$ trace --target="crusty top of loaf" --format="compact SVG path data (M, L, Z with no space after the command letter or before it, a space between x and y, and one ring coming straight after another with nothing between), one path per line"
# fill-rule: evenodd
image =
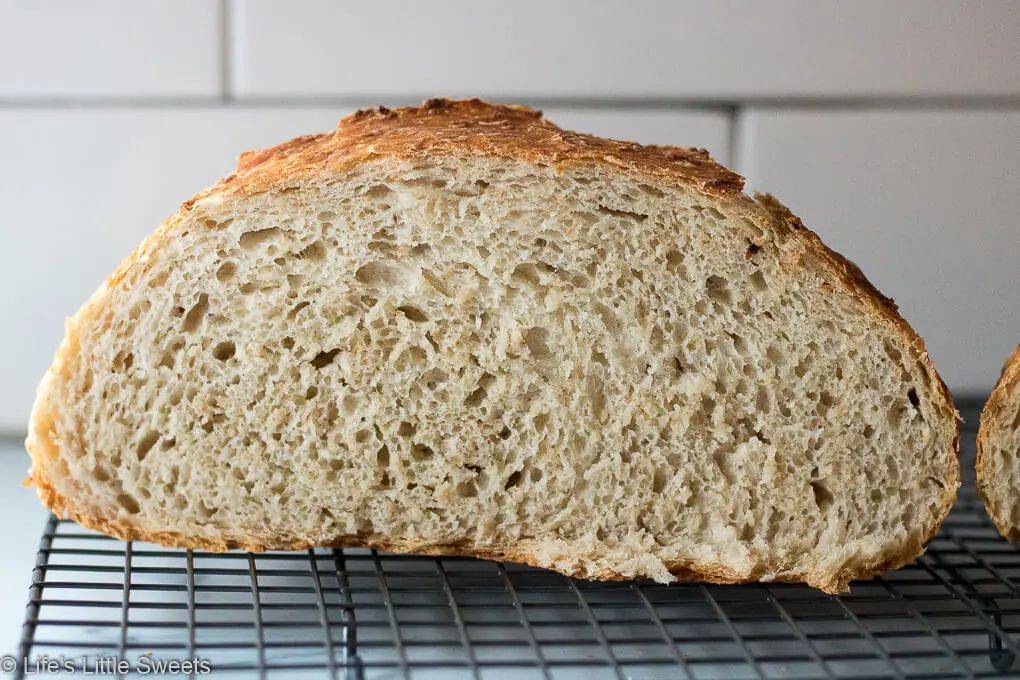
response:
M241 154L236 172L222 181L224 187L252 190L321 172L343 170L378 157L417 159L431 155L501 157L558 166L597 165L607 164L662 180L692 184L707 193L720 195L741 193L745 179L712 160L706 150L668 146L646 146L631 142L610 140L564 130L542 117L542 112L519 106L494 105L477 99L457 100L429 99L420 106L391 109L382 106L359 111L341 120L335 132L299 137L276 147Z

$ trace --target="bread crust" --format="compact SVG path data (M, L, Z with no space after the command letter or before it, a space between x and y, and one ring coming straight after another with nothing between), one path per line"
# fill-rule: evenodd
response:
M924 542L932 539L955 500L959 479L957 415L950 394L928 357L924 342L899 314L894 301L880 293L853 263L826 247L796 216L769 195L746 196L743 192L744 178L713 161L705 150L667 146L644 146L631 142L613 141L567 131L543 119L540 112L523 107L495 105L477 100L431 99L419 106L392 110L384 107L362 110L340 121L335 132L299 137L276 147L241 154L236 171L187 201L112 274L77 315L102 302L108 290L121 284L131 267L144 266L165 235L203 200L285 191L305 181L341 175L365 163L380 160L420 160L428 158L500 158L564 169L568 167L608 168L670 185L685 186L721 200L761 227L796 240L800 255L790 263L816 267L829 294L851 297L913 349L931 385L937 412L952 415L956 436L945 460L948 483L940 500L941 516L930 526L923 527ZM68 323L68 334L41 386L26 444L33 459L32 478L43 504L58 514L66 514L84 526L127 540L145 540L172 546L213 550L303 549L311 546L284 536L254 536L238 541L213 540L203 537L149 532L87 513L59 494L48 481L46 470L58 457L43 437L56 409L46 384L76 359L75 321ZM805 581L832 593L843 590L851 579L868 577L913 561L924 549L912 542L901 552L833 577L817 574L739 575L721 566L666 565L678 580L732 583L755 581L765 577L788 581ZM475 549L469 546L399 544L377 535L336 537L329 545L448 555L462 555L538 564L537 556L518 547ZM595 577L610 581L627 577L605 570Z
M1012 415L1006 412L1009 405L1009 394L1020 380L1020 343L1003 364L1000 376L981 413L976 445L976 486L978 495L982 498L988 513L1001 535L1014 543L1020 543L1020 530L1007 524L1002 508L998 507L990 493L991 487L995 481L987 457L987 451L993 431L1000 427L1004 427L1003 418L1008 419Z

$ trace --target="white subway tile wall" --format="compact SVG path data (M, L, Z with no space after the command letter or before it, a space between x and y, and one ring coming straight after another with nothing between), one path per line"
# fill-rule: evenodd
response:
M238 96L266 97L339 94L385 96L393 93L514 96L603 96L704 98L875 95L1015 94L1020 87L1018 56L1020 5L1012 0L944 0L935 5L928 0L772 0L763 3L744 0L655 0L643 2L607 2L528 0L505 2L392 0L380 3L321 0L235 0L233 4L233 78Z
M338 118L365 104L403 105L429 95L475 96L536 105L563 127L635 141L700 146L747 175L753 188L773 191L830 243L859 262L928 340L931 352L951 388L987 392L1008 349L1020 339L1017 255L1020 237L1020 4L1010 0L862 2L827 0L624 2L421 3L399 0L384 4L254 0L52 1L41 3L0 0L0 202L4 207L0 236L0 319L0 433L23 431L36 385L62 336L63 323L122 258L184 199L231 170L238 152L333 126Z
M163 97L218 98L222 93L222 9L219 3L206 0L159 0L152 2L130 2L126 0L48 0L39 3L22 0L0 0L0 101L22 98L63 100L81 98L122 97L132 99Z

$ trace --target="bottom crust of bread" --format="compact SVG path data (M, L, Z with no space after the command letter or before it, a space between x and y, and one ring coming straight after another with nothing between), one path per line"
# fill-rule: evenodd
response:
M234 550L261 552L277 550L307 550L311 548L367 548L403 554L464 557L503 562L517 563L550 570L569 577L595 581L629 581L635 579L610 569L604 569L591 573L561 569L542 562L535 554L520 546L488 546L477 548L467 544L424 544L396 541L380 534L342 535L314 543L278 535L250 536L229 539L190 535L166 531L149 532L121 521L115 521L78 511L65 497L55 490L40 470L34 467L26 483L34 485L43 504L60 518L67 517L83 527L126 541L142 541L167 547L200 550L219 553ZM666 568L677 582L731 585L765 582L804 583L833 595L849 591L850 581L869 579L912 562L923 553L907 549L882 561L868 564L856 571L844 570L835 578L814 574L792 573L767 574L765 570L742 575L720 564L667 564ZM937 525L923 542L927 543L939 531Z

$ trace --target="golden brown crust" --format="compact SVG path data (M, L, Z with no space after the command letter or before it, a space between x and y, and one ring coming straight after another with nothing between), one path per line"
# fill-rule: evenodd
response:
M1011 414L1007 413L1009 402L1009 394L1020 380L1020 345L1017 346L1005 362L1001 371L1000 377L992 391L981 413L976 443L977 454L975 463L977 492L985 504L988 513L1001 535L1012 542L1020 544L1020 531L1007 524L1001 508L997 507L989 492L993 480L991 471L988 467L986 453L993 430L1006 426L1002 421L1004 417L1008 420Z
M705 150L665 146L644 146L631 142L609 140L564 130L542 118L542 113L524 107L495 105L475 99L465 100L432 99L419 106L391 110L384 107L362 110L341 120L333 133L303 136L269 149L241 154L236 172L223 179L212 192L254 192L283 187L304 178L336 174L377 158L416 160L432 156L465 157L499 157L558 167L607 165L661 180L690 184L707 193L717 195L740 194L744 178L713 161Z
M823 273L823 288L854 298L903 337L916 352L943 413L955 413L951 396L928 358L923 341L900 316L893 301L876 290L853 263L827 248L800 220L771 196L758 196L756 203L742 193L743 178L713 161L705 150L614 141L566 131L543 119L540 113L523 107L493 105L475 99L456 101L434 98L421 106L391 110L384 107L360 111L342 120L334 132L300 137L273 148L241 154L237 169L214 186L187 201L116 270L88 304L99 304L105 291L120 284L131 266L145 261L167 233L205 198L243 196L269 191L286 191L302 182L339 176L373 160L422 160L430 158L501 158L556 168L577 167L606 168L643 177L669 185L687 186L706 195L729 201L744 214L794 238L800 245L800 259L812 259ZM119 538L210 550L304 549L311 546L284 536L252 537L236 541L207 537L143 531L122 522L97 517L76 508L50 485L43 471L54 455L41 440L30 434L28 445L33 457L32 479L44 504L58 514L65 514L82 525ZM328 542L339 547L373 547L386 550L483 557L537 565L537 557L521 550L448 545L414 545L393 543L383 536L342 536ZM841 591L852 578L866 578L912 561L921 551L921 544L909 543L901 553L840 573L837 577L782 573L778 580L806 581L830 592ZM776 577L768 574L739 575L720 565L674 565L666 565L678 580L736 583ZM959 486L957 435L946 462L952 477L941 501L942 519L949 511ZM69 340L61 347L49 377L76 352L69 325ZM41 396L31 431L38 431L54 406ZM923 530L925 543L937 532L941 519ZM610 580L626 578L609 570L597 574L597 578Z

